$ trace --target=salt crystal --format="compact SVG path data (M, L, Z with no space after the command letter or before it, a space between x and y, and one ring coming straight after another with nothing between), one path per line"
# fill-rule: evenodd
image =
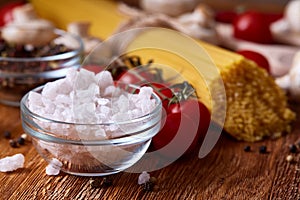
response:
M72 80L75 81L75 88L79 90L84 90L88 88L92 83L96 83L95 76L94 72L88 71L90 70L81 69L79 72L78 76L77 76L76 80Z
M128 99L125 95L121 95L117 100L114 105L118 106L118 110L119 112L123 112L123 113L128 111L129 109L129 105L130 103Z
M51 82L46 83L43 89L42 94L43 96L48 98L49 99L54 100L58 93L59 93L58 90L63 87L65 86L63 86L65 82L65 80L63 79L58 79L58 80Z
M111 109L107 106L100 106L100 113L101 113L105 115L109 115L111 111Z
M116 87L112 85L113 86L107 86L109 87L105 88L104 92L101 93L104 97L113 95L113 93L116 97L118 93L117 94L118 91Z
M87 103L77 104L76 105L73 109L75 120L78 122L85 122L87 123L92 122L90 123L96 122L96 105L92 102L87 102L89 101L85 102Z
M42 95L38 93L34 92L29 92L28 99L28 104L30 105L41 106L43 105L42 100Z
M94 83L92 83L85 89L76 90L75 95L76 93L76 99L73 99L80 102L94 101L94 97L98 96L100 94L99 87Z
M20 168L23 168L24 166L25 159L23 155L19 153L12 156L10 156L0 159L0 172L8 172L16 170Z
M140 185L144 184L150 180L150 174L145 171L144 171L139 175L138 180L138 184Z
M55 111L57 106L53 103L53 101L46 100L44 103L44 105L40 110L39 112L38 110L38 113L42 113L40 112L46 113L50 115L53 115Z
M54 158L50 161L50 162L46 168L46 174L49 175L58 175L60 172L60 170L63 165L58 159Z
M129 110L128 115L130 118L130 119L134 119L142 116L143 114L141 110L139 109L132 109L134 110Z
M72 68L71 68L67 70L65 80L66 78L66 83L71 84L69 85L73 85L74 84L74 80L76 80L79 73L77 70L78 69Z
M153 89L150 87L144 87L140 88L140 93L139 91L138 97L142 100L146 99L150 99L152 92L153 94Z
M55 99L55 103L58 104L62 104L69 105L71 101L71 99L68 95L62 94L58 94Z
M110 101L108 99L104 98L97 98L96 101L97 104L100 105L107 105Z
M100 88L100 91L103 91L108 87L113 85L113 78L110 72L108 71L102 71L98 73L95 78Z

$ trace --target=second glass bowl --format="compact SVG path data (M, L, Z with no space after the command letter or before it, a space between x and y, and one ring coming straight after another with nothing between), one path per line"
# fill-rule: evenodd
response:
M14 53L7 55L3 52L0 56L0 103L12 106L19 106L22 96L32 89L45 83L51 81L64 77L68 68L79 68L82 58L81 58L83 50L83 44L80 38L64 31L56 29L54 32L59 37L72 39L73 45L78 47L74 49L68 48L62 45L55 45L44 47L40 47L44 50L55 51L57 52L48 52L46 56L41 56L29 57L16 55L11 57ZM13 48L17 49L18 45ZM65 48L62 50L57 48Z

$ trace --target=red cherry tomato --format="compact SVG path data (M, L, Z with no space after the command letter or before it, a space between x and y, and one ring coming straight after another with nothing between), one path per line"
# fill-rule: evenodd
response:
M267 70L267 71L270 75L270 66L268 61L265 56L264 56L261 54L260 53L249 50L241 50L236 52L242 55L248 59L252 60L252 61L256 62L257 65Z
M209 111L207 107L202 103L196 99L189 99L180 103L172 104L168 107L168 108L167 112L172 113L182 113L192 118L198 125L198 134L200 138L204 137L208 129L210 122L211 116ZM194 116L199 116L198 118L192 117Z
M215 20L218 22L227 23L232 23L237 15L237 13L233 11L220 11L216 12L215 16Z
M159 96L161 100L168 100L172 98L173 97L173 93L172 91L167 84L159 83L147 83L142 85L143 86L147 86L152 87L155 93Z
M174 157L178 156L178 158L183 155L190 153L196 147L198 142L197 127L196 123L192 119L192 118L184 114L180 113L171 113L166 116L165 122L162 126L162 128L157 135L154 136L152 140L152 146L153 150L159 150L162 155L169 157Z
M122 73L121 73L119 77L117 77L117 80L123 82L123 83L132 84L140 85L151 82L155 82L155 75L148 71L143 71L133 69L126 71Z
M87 70L91 71L95 73L98 73L106 69L105 68L105 67L98 65L94 65L88 64L90 65L85 65L81 68L83 68Z
M0 27L1 27L8 23L9 21L10 23L13 19L12 13L13 9L19 6L24 5L26 1L24 0L20 0L22 1L19 1L8 3L1 7L0 10Z
M264 13L265 17L267 21L267 23L271 24L272 23L278 20L283 18L284 14L282 13Z
M262 43L266 44L274 42L273 41L272 35L270 29L270 21L268 20L267 19L263 13L252 11L248 11L237 16L233 22L234 36L236 38L258 43Z

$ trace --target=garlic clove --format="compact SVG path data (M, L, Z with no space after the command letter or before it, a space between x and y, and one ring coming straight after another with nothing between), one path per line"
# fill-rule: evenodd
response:
M300 32L300 0L293 0L288 3L285 9L285 11L284 15L289 24L290 27L292 31L296 32Z
M30 3L25 4L25 5L14 8L12 12L13 17L13 21L18 23L27 22L38 18L35 11L33 7Z
M16 44L25 45L40 46L48 44L50 41L56 37L56 35L54 32L55 27L50 21L43 19L38 18L36 14L32 5L28 3L22 6L16 7L13 11L13 21L9 23L2 28L2 38L7 42Z
M276 83L283 89L287 90L290 94L292 99L295 101L300 102L300 51L298 51L293 58L293 61L292 66L289 72L284 76L276 79Z
M75 22L69 23L67 27L67 31L73 34L77 35L81 37L88 37L89 35L88 31L89 31L91 24L90 22L83 21L81 22Z
M187 12L191 12L197 5L199 2L199 0L141 0L140 3L141 8L147 12L150 13L160 13L165 14L171 16L179 16L179 15Z

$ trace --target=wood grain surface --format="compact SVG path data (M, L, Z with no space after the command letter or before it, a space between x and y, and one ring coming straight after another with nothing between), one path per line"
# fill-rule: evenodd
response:
M286 157L290 154L288 148L290 144L298 142L300 138L300 119L298 118L294 125L293 132L277 140L269 140L257 143L252 143L238 142L228 136L224 133L213 150L207 157L200 159L197 156L197 152L193 155L182 158L169 166L151 173L151 175L157 178L159 187L158 191L146 192L137 184L138 174L130 173L120 173L112 176L113 184L111 187L92 189L89 183L90 177L78 177L61 173L57 176L47 176L45 172L45 168L47 164L38 154L30 142L18 148L13 148L9 146L9 142L1 134L0 139L0 158L22 152L25 156L25 168L9 173L0 173L0 199L6 200L23 199L117 199L145 199L149 200L166 199L240 199L300 199L300 153L291 154L295 157L295 162L290 163L286 161ZM12 132L13 138L17 138L22 132L19 109L0 105L0 132L7 130ZM261 145L266 145L268 149L268 154L260 154L258 150ZM252 152L244 152L243 147L250 144ZM300 106L293 106L293 109L299 113Z

